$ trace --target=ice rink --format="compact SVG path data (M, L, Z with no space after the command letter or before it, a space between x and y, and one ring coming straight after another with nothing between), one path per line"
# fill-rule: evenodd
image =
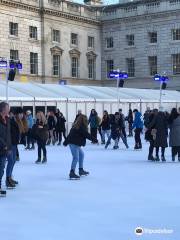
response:
M45 165L36 165L35 162L37 155L37 151L25 151L21 146L20 155L21 159L15 166L14 176L20 183L16 190L8 190L6 198L0 198L0 239L3 240L132 240L136 239L163 240L167 239L180 240L180 163L176 162L172 164L170 149L166 151L167 163L155 163L147 161L147 154L148 144L144 142L143 151L133 151L133 139L128 139L130 143L130 149L126 150L121 142L119 150L112 150L112 144L108 150L104 150L104 146L94 146L89 143L85 149L85 169L90 171L90 176L82 178L80 181L72 181L68 180L68 174L70 169L71 159L71 155L68 147L48 146L48 163ZM147 233L141 236L136 236L134 230L139 226L145 229L162 229L173 230L172 234L153 234Z

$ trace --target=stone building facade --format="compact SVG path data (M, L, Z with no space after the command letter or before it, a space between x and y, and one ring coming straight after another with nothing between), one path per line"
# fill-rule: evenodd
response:
M129 72L129 78L125 84L126 87L149 88L158 88L159 84L153 81L152 77L156 72L161 73L165 72L170 76L170 80L168 84L168 88L180 90L179 76L180 72L180 0L142 0L104 6L97 1L85 1L86 4L80 4L68 1L52 0L0 0L0 56L16 59L20 59L23 64L23 70L17 75L17 79L22 81L31 80L41 82L51 82L56 83L62 80L66 80L69 84L108 85L115 85L115 81L109 80L108 75L109 70L118 68ZM1 78L6 77L1 72Z

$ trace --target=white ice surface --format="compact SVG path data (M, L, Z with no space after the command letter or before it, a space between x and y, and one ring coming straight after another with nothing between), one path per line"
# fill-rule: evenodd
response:
M104 150L104 146L91 146L89 143L85 149L85 168L91 172L90 176L82 178L80 181L69 181L68 176L71 160L71 156L68 146L67 148L55 146L48 147L48 161L47 165L38 165L34 164L36 157L36 151L27 152L21 148L20 152L21 158L20 162L16 164L14 176L20 183L16 190L8 190L6 198L0 198L0 240L135 240L133 239L164 240L168 239L176 240L180 240L180 163L171 163L171 158L170 149L166 152L167 163L153 163L147 161L147 152L148 146L146 142L142 151L133 151L133 138L130 143L131 148L127 151L121 143L120 150L112 150L112 145L108 150ZM173 229L174 233L169 235L149 234L138 237L134 234L134 229L139 226L154 229L164 228L169 229Z

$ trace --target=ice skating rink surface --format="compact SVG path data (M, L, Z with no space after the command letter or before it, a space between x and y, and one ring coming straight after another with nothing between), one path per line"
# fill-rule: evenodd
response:
M132 240L136 239L159 240L180 240L180 163L176 162L172 164L170 148L166 152L167 163L155 163L147 161L148 144L144 142L143 151L134 151L133 146L134 140L129 138L130 149L126 150L121 142L119 150L112 150L112 144L109 149L105 150L103 146L91 145L89 142L85 150L85 169L90 171L90 176L81 178L81 181L72 181L68 180L68 174L70 169L71 159L71 155L68 147L48 146L48 163L45 165L36 165L35 162L37 155L36 151L26 151L20 146L20 161L16 164L14 172L14 178L20 182L19 186L14 190L8 190L6 198L0 198L0 239L3 240ZM139 226L145 229L168 229L174 231L168 234L152 233L147 233L137 237L134 231Z

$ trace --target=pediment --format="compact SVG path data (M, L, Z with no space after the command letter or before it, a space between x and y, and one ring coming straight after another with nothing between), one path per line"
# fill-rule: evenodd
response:
M50 50L52 54L61 55L62 55L62 54L64 50L61 48L57 46L55 46L50 49Z

